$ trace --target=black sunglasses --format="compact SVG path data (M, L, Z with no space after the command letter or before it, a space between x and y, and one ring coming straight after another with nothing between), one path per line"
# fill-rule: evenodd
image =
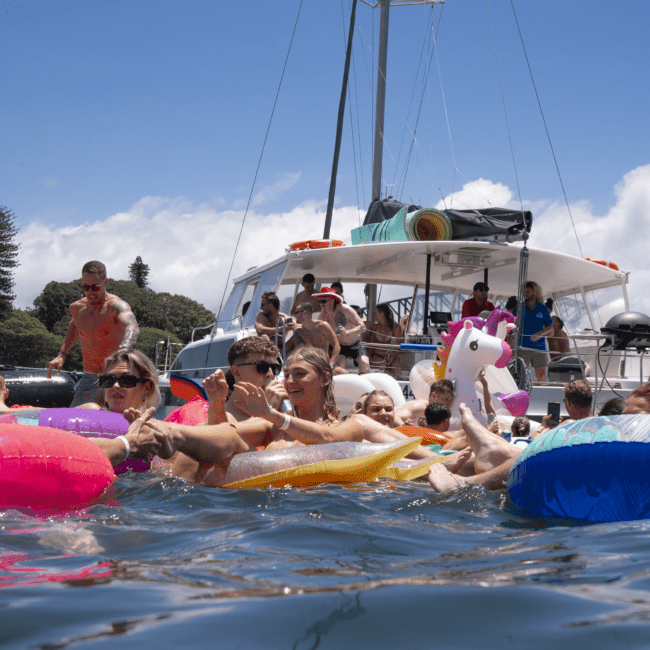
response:
M147 382L147 379L139 378L131 374L126 374L119 376L111 374L101 375L98 378L99 387L106 388L113 387L116 381L120 387L128 389L133 388L139 383L143 384Z
M280 372L282 368L281 363L271 363L264 361L255 361L257 362L244 363L240 363L235 365L242 366L252 365L256 366L257 372L264 375L271 369L276 377Z

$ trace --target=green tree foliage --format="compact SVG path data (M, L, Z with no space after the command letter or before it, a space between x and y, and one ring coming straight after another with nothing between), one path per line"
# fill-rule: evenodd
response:
M18 310L13 310L7 319L0 321L0 359L2 363L28 367L47 367L48 362L56 356L60 348L61 338L49 332L41 322L26 312Z
M150 271L149 266L143 262L141 256L137 256L134 262L129 267L129 279L133 282L140 288L146 288L148 284L147 277Z
M54 331L54 325L65 320L65 329L71 319L69 308L72 303L82 298L83 294L79 281L75 281L67 283L53 282L48 283L40 295L34 300L35 310L31 313L41 321L50 332Z
M215 320L215 315L197 302L181 295L174 295L167 293L158 293L157 298L162 301L167 319L167 329L176 333L183 343L190 343L192 328L212 324Z
M155 361L155 346L157 342L164 341L169 337L171 343L182 344L180 340L176 335L164 330L148 327L140 327L140 333L137 341L134 347L144 353L153 361ZM173 354L171 355L170 362L173 360L182 347L179 346L172 346ZM160 363L163 363L164 359L162 357L163 351L161 348L160 352L161 356Z
M12 211L3 206L0 206L0 320L9 317L12 312L12 303L15 298L13 291L14 286L13 273L12 269L18 266L17 256L18 256L19 245L15 243L14 239L18 231L14 224L15 216Z

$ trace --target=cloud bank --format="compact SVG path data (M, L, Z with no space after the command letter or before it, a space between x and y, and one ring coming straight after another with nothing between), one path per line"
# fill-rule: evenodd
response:
M145 197L127 210L97 222L52 229L36 222L19 232L20 264L15 273L17 299L14 306L28 308L50 280L67 282L80 277L81 266L88 260L99 259L106 263L110 278L128 279L128 266L140 255L150 268L150 285L153 290L182 294L200 302L213 311L218 309L232 263L231 279L250 267L263 264L280 255L291 242L319 237L322 232L326 202L306 202L285 213L265 213L257 209L249 211L233 264L233 253L242 229L243 210L220 210L208 205L196 205L184 198ZM606 259L616 262L622 270L632 271L628 288L631 309L650 314L650 295L646 289L650 280L650 267L646 266L650 236L650 224L644 217L650 213L650 164L629 171L615 188L616 202L604 215L595 215L588 201L578 201L570 206L582 250L578 246L566 205L554 202L523 203L535 213L530 245L575 255ZM513 200L513 192L501 183L480 179L466 185L445 201L449 207L452 197L454 207L519 207ZM356 207L342 207L334 211L332 235L350 243L350 230L358 225L363 216ZM281 187L293 184L291 175L278 180Z

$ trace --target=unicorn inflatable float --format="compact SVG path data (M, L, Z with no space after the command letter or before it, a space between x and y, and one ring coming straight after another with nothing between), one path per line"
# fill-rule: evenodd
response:
M433 368L427 367L429 362L421 362L414 367L411 374L411 382L412 388L419 375L426 380L425 374L436 380L446 378L454 382L457 399L456 404L465 403L479 421L486 422L485 410L481 407L482 396L477 393L476 382L480 373L485 370L485 375L492 398L495 411L504 415L516 416L525 414L529 405L529 395L524 391L518 389L507 368L513 352L505 339L507 332L514 328L515 317L510 313L497 307L486 319L479 317L470 317L448 323L449 333L442 332L443 346L439 346L437 352L439 361L432 361Z

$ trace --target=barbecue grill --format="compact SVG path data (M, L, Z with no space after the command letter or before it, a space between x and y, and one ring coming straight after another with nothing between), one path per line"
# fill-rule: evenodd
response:
M645 315L637 312L624 312L611 317L605 327L601 328L601 333L614 336L613 343L614 350L623 350L629 348L635 348L639 351L650 348L650 316ZM609 346L609 342L604 345Z

